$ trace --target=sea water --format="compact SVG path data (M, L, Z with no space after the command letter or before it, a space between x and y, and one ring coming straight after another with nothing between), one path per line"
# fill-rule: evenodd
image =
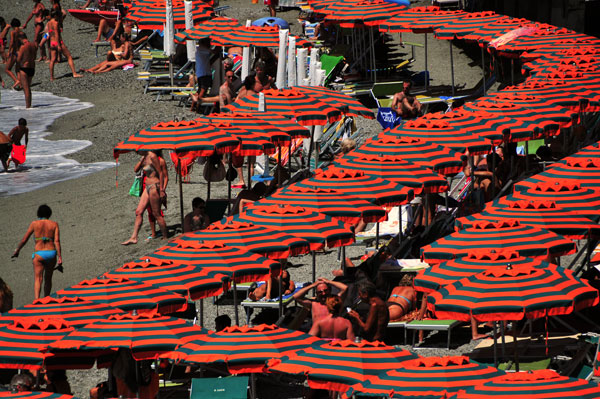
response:
M0 130L6 134L17 125L19 118L24 118L28 121L29 135L29 142L27 147L26 162L15 169L12 162L8 173L2 171L0 164L0 197L18 194L41 188L62 181L81 177L114 166L114 162L104 162L81 164L74 160L65 157L89 146L93 143L87 140L61 140L57 141L45 140L52 133L46 130L56 119L71 112L93 107L93 104L69 98L59 97L50 93L33 91L32 96L32 108L25 109L23 92L11 90L1 90L0 113Z

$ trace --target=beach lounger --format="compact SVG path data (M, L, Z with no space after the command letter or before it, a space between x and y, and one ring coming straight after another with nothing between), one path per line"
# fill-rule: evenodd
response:
M451 335L453 329L463 323L457 320L442 320L432 319L430 320L414 320L408 323L405 328L407 330L413 330L413 346L414 348L417 333L416 330L447 331L447 348L450 349Z
M99 47L110 47L110 42L106 41L100 41L96 42L93 42L91 45L95 47L95 56L97 59L98 55L98 51Z
M272 298L268 300L264 299L264 298L258 301L253 301L250 299L246 299L241 303L246 313L246 324L250 324L250 317L252 313L252 310L256 308L261 309L279 309L279 297L276 298ZM297 291L309 283L295 283L296 287L294 292L288 295L282 296L282 304L284 309L292 303L294 302L293 296ZM267 282L258 282L256 286L261 286Z
M203 399L208 398L215 399L219 398L226 399L246 399L247 397L249 376L226 376L228 377L206 378L193 378L192 380L190 394L190 399Z

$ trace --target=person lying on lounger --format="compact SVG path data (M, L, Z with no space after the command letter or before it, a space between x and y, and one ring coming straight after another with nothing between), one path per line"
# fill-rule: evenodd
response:
M291 279L288 271L284 269L279 276L276 276L272 273L267 283L259 286L247 295L252 301L257 301L263 298L270 299L279 297L279 280L281 277L281 284L283 292L283 295L288 295L295 291L295 283Z
M107 72L124 66L132 63L133 59L133 52L131 43L125 33L121 33L118 37L114 38L111 42L111 50L108 52L106 60L84 71L86 72L97 73Z

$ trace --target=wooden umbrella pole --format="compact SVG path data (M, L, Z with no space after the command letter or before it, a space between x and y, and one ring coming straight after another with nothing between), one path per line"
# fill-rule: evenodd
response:
M514 348L515 368L516 371L519 372L519 362L518 345L518 341L517 337L518 333L517 328L517 323L513 321L513 330Z
M248 168L247 172L248 178L247 189L250 190L252 186L251 177L252 179L251 170L251 162L250 157L247 157L248 163Z
M211 182L209 181L207 181L207 200L211 199L210 198L211 186Z

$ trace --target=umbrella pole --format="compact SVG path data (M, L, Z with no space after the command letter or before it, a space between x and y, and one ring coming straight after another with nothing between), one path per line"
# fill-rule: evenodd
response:
M455 87L454 74L453 55L452 41L450 39L449 43L450 51L451 76L452 92L452 96L456 95L455 94Z
M199 308L199 318L200 326L204 326L204 308L203 299L204 298L200 299Z
M292 170L292 140L290 140L290 142L288 152L288 172L291 178Z
M281 173L282 175L281 168L281 146L279 143L278 150L277 168L276 173L277 171L277 183L278 187L281 187Z
M278 279L279 291L279 318L281 318L283 314L283 285L282 280L283 266L282 264L282 268L280 270L280 274Z
M181 230L183 233L184 225L184 215L183 194L182 183L181 164L181 160L179 160L177 167L177 174L179 190L180 215L181 221Z
M311 251L312 255L312 273L313 281L316 281L316 255L315 251Z
M342 246L341 249L341 268L345 276L346 266L345 261L346 255L345 246Z
M251 166L250 157L248 157L248 184L246 184L246 186L248 189L248 190L252 189L252 171Z
M485 97L486 93L486 83L485 64L484 49L482 45L481 49L482 65L482 70L483 88L483 94Z
M403 234L402 215L402 205L400 205L399 208L398 212L399 228L399 242L402 242L403 240Z
M376 238L375 249L378 249L379 247L379 228L380 226L378 221L376 224Z
M502 358L505 359L506 359L506 348L505 350L506 345L505 334L506 323L507 322L503 321L501 323L501 333L502 351Z
M498 365L497 352L497 321L494 321L493 332L493 341L494 339L493 347L494 365L497 369Z
M211 183L212 182L208 181L207 188L207 200L211 199L210 198L211 184Z
M511 58L511 85L514 85L514 60L515 59Z
M525 161L526 171L529 171L529 159L528 155L529 155L528 141L525 141Z
M239 318L237 302L237 284L235 278L233 280L233 291L234 309L235 321L236 325L239 325Z
M256 399L256 380L255 373L251 373L250 377L251 385L251 397L252 399Z
M518 373L519 371L519 364L518 345L517 334L518 334L516 321L514 322L513 323L513 329L514 349L515 365L515 369Z

